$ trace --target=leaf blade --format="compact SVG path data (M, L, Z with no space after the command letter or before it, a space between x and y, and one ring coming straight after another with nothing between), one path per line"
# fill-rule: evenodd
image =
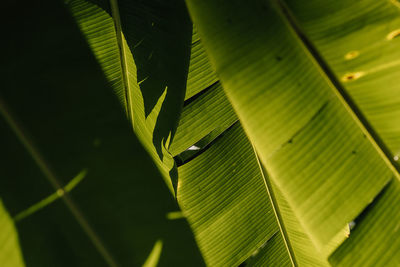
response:
M236 1L229 4L222 2L217 3L194 1L188 1L189 8L202 36L207 50L212 58L221 81L250 138L254 143L267 170L282 192L316 246L322 249L351 220L356 217L392 178L392 174L373 148L370 143L363 141L362 133L333 94L326 78L312 59L304 52L304 48L277 9L270 3L255 2L247 5ZM345 138L336 136L339 132L359 142L362 156L375 167L373 176L370 170L363 170L355 176L348 173L352 164L363 165L359 157L351 157L351 142ZM299 142L303 144L315 144L306 149L302 149L303 157L295 154L299 151L290 148L290 144ZM316 138L312 136L318 132L322 132L330 138L330 147L324 148L326 137L322 135ZM311 180L315 180L314 186L319 186L319 191L313 195L313 189L305 186ZM330 164L339 159L346 161L342 170ZM325 214L319 212L322 205L332 217L327 221ZM366 176L373 184L358 186ZM342 148L350 149L349 154L342 158L340 152ZM324 177L319 176L319 165L328 174ZM322 125L330 117L329 126ZM321 124L319 128L313 125L313 121ZM274 72L279 64L281 73ZM314 129L313 135L305 129ZM351 184L343 184L345 180L351 181ZM287 172L289 164L292 173ZM289 80L287 73L293 74ZM303 172L308 165L312 166ZM267 120L265 113L270 115ZM209 17L204 14L214 14Z

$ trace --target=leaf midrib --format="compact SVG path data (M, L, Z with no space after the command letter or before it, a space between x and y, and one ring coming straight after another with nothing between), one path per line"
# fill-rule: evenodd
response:
M251 144L254 155L258 165L258 169L263 180L265 187L266 192L268 196L272 209L274 213L279 230L277 233L279 232L281 235L291 263L291 265L297 267L298 265L297 260L296 262L294 251L290 242L289 236L284 225L284 222L275 196L273 190L271 183L267 177L268 175L262 165L255 147L247 137L248 142ZM228 131L232 128L232 126L240 122L237 120L234 124L226 129L217 137L207 145L199 150L199 152L194 155L189 159L182 164L182 165L186 164L195 158L199 156L209 148ZM196 99L199 94L201 95L203 90L194 96ZM188 103L188 105L193 104L195 100ZM207 90L208 88L204 89Z
M263 179L266 190L271 204L271 206L274 212L279 229L290 259L292 266L297 267L298 265L296 260L295 257L294 251L290 242L290 239L285 227L281 213L275 196L273 190L271 183L267 177L264 169L261 162L260 161L259 157L254 145L252 144L253 151L256 158L258 164L259 170Z
M395 161L392 153L380 137L361 110L349 94L320 54L317 49L307 37L294 16L286 4L284 0L274 0L272 1L277 8L279 14L283 19L284 22L291 33L299 42L301 47L305 53L311 60L314 64L336 96L356 123L366 137L372 145L396 178L400 182L400 166Z
M132 111L131 96L131 91L128 72L127 55L126 49L130 49L125 46L122 30L118 2L117 0L110 0L111 11L116 33L117 40L119 53L122 76L123 85L124 87L126 107L125 107L127 115L133 126L134 126L134 116Z

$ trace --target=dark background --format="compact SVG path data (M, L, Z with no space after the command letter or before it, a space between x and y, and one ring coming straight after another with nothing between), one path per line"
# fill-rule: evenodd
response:
M84 169L88 169L88 176L69 194L120 266L142 266L157 239L162 239L164 243L159 266L200 266L204 264L186 220L166 220L166 213L179 209L154 165L136 138L118 102L67 9L61 1L55 0L16 1L6 0L2 6L2 48L0 97L24 132L31 139L63 186ZM106 266L104 261L64 203L60 199L16 224L24 260L27 266ZM0 197L12 217L55 192L53 188L4 119L0 114Z

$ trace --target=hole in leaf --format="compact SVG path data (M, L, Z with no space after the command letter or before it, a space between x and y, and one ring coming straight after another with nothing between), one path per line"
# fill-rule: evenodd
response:
M348 223L348 233L346 233L346 237L349 238L352 230L356 227L356 221L352 221Z
M189 151L200 150L201 148L195 145L193 145L187 149Z
M179 154L174 157L178 167L192 160L204 152L212 145L218 140L226 133L236 125L237 125L238 121L237 121L231 125L222 132L221 132L217 129L214 130L186 150Z

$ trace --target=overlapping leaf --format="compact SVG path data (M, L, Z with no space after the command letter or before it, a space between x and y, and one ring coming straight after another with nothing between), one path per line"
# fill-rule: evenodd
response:
M266 169L316 247L321 251L330 250L327 245L347 224L358 216L381 192L387 184L399 183L393 177L398 175L395 166L368 128L364 124L364 120L340 94L337 84L321 65L293 27L281 5L274 2L255 1L250 3L244 3L240 1L194 1L188 1L189 8L225 90L246 131L256 148ZM386 128L376 131L386 131L396 136L395 116L380 124L387 124ZM326 14L334 12L328 7L336 5L337 10L345 9L347 4L333 2L325 6ZM389 253L380 258L381 262L396 262L395 254ZM311 25L326 37L330 32L313 21ZM321 38L320 43L324 41L324 45L334 51L337 46L329 44L329 38ZM383 113L388 114L384 110L395 106L382 104L379 108ZM396 228L381 232L387 239ZM395 23L394 17L386 16L386 25L391 21ZM362 23L362 19L352 19L352 23ZM390 213L379 215L389 220ZM309 8L308 14L316 13L315 9ZM381 96L386 102L396 100ZM382 10L381 18L390 13ZM391 89L389 94L394 94L395 90ZM393 241L386 244L391 247ZM379 260L375 257L371 262Z
M176 185L176 170L172 157L168 151L169 146L175 132L184 99L190 52L190 44L192 33L192 26L183 2L179 1L164 2L148 1L96 1L74 0L67 3L107 77L120 99L133 126L135 133L147 149L162 173L167 184L173 193Z
M247 264L254 265L279 264L286 267L291 265L290 253L282 238L284 234L279 227L278 222L287 226L292 248L296 257L295 262L302 265L327 266L326 258L322 257L315 249L312 243L299 227L299 223L281 195L278 199L279 205L283 207L281 221L277 221L268 191L263 179L263 174L258 165L256 155L248 139L244 134L240 124L218 82L209 87L205 88L186 102L175 138L171 145L171 151L182 164L179 168L178 199L183 212L189 221L206 261L210 266L229 265L237 265L246 260ZM189 89L194 79L188 82ZM202 45L199 39L195 44ZM190 69L195 64L191 61ZM198 75L198 79L202 79L202 75ZM203 62L209 60L205 58Z
M396 39L400 26L400 10L398 1L368 1L362 2L340 1L325 2L324 7L317 1L309 1L305 4L300 5L294 1L287 2L307 36L311 40L355 102L362 110L368 120L387 146L392 154L393 159L397 161L400 148L400 115L400 89L398 85L399 60L400 54L398 48L400 39ZM399 237L396 214L400 211L400 204L397 197L398 191L398 181L394 180L371 207L360 217L350 239L331 257L332 263L345 266L352 265L398 265L400 261L398 253L399 246L395 240ZM379 244L379 249L370 247L370 243ZM310 12L316 8L322 12Z

